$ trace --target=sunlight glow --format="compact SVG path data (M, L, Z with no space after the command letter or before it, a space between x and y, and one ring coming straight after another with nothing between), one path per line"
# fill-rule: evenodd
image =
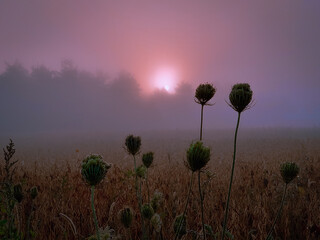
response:
M174 93L175 91L175 87L177 83L177 79L175 71L174 71L171 69L165 68L167 69L161 69L159 70L155 73L153 83L154 83L154 87L158 89L167 91L169 93Z

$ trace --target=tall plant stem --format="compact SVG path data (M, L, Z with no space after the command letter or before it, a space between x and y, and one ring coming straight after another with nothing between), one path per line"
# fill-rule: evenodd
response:
M200 133L200 141L202 141L202 136L203 122L203 111L204 105L201 105L201 118Z
M137 173L136 171L137 169L136 164L136 160L135 155L133 155L134 161L135 178L135 184L136 194L138 202L140 214L141 216L142 232L143 236L145 235L145 231L144 222L142 216L142 205L141 188L141 180L140 183L140 188L139 190L138 184L139 186ZM140 190L140 192L138 191Z
M184 217L186 213L188 205L190 198L191 192L193 181L193 176L194 172L192 172L190 180L190 182L187 198L186 204L184 210L181 221L180 221L177 232L175 236L175 240L178 238L181 228L182 223L184 219Z
M202 222L203 238L205 240L206 238L205 228L204 221L204 215L203 200L203 196L201 190L201 182L200 173L202 172L198 171L198 181L199 193L200 197L201 209L201 216Z
M228 216L229 204L231 192L232 185L234 172L235 163L236 155L236 146L238 130L239 126L240 118L241 113L239 112L238 111L238 116L236 128L235 132L234 143L234 148L233 159L231 175L230 180L228 194L226 208L224 218L223 230L222 235L222 240L224 240L226 228L227 228L227 220Z
M100 240L99 228L98 223L98 222L95 209L94 204L94 191L95 187L93 186L91 186L91 206L93 213L95 227L96 229L97 239Z
M287 189L287 185L289 184L285 184L284 190L281 202L281 204L276 217L268 234L266 240L270 240L271 238L272 233L275 225L279 218L281 214L284 203L286 193Z
M147 189L148 199L148 203L150 203L150 194L149 189L148 174L148 168L146 171L146 181Z

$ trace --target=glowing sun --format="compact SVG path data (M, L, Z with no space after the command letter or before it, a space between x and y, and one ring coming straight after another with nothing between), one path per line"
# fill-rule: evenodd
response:
M175 71L174 71L171 69L161 69L155 72L153 83L154 81L154 87L158 89L167 91L169 93L174 93L177 82L177 77Z

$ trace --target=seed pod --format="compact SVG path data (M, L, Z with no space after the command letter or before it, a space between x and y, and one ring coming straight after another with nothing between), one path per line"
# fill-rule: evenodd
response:
M157 190L156 190L153 195L153 197L151 201L151 205L155 212L158 210L163 200L163 194Z
M14 197L19 204L23 199L23 196L22 187L20 183L16 185L15 185L13 189L14 190L13 193Z
M150 167L153 162L154 154L153 152L150 152L143 154L142 159L142 161L145 167L148 168Z
M38 194L38 190L36 186L33 186L30 190L30 195L32 199L35 199L36 198Z
M105 177L108 170L111 166L111 165L106 163L102 161L102 156L93 154L92 154L83 160L82 164L81 173L83 178L90 186L94 186L100 183Z
M207 84L200 84L197 88L195 94L195 98L196 103L203 105L206 105L209 100L213 97L216 91L212 84L205 83Z
M151 204L144 204L141 209L142 217L146 219L150 220L154 214L154 209L149 205Z
M204 167L205 167L208 162L210 159L210 150L208 147L204 147L202 142L198 141L195 143L190 145L189 149L187 151L187 162L186 164L189 169L194 172L200 170Z
M150 221L151 223L151 224L157 233L159 233L161 230L162 225L162 221L160 215L156 213L155 213L152 217Z
M143 165L139 165L141 166L137 167L136 172L137 176L140 178L145 178L146 174L146 167Z
M133 214L133 210L131 208L127 207L123 208L123 209L119 211L119 217L121 222L125 228L130 228L131 224L132 224Z
M134 156L139 152L141 145L141 138L138 136L128 135L125 141L125 143L126 149L128 153Z
M299 168L296 163L292 162L288 162L281 164L280 170L283 181L287 184L291 182L299 173Z
M178 239L183 238L181 237L187 233L186 222L186 216L183 216L183 214L180 215L175 218L175 219L173 227L175 235L176 234L177 234L179 230L178 238L180 238Z
M249 84L245 83L239 83L241 84L236 84L233 86L231 91L229 95L230 104L228 105L231 107L236 111L240 113L249 108L250 106L249 104L251 103L252 99L253 92L252 91Z

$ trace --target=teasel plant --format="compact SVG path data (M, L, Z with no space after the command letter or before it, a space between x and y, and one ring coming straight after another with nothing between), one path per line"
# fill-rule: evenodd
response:
M134 214L133 210L129 207L125 207L118 212L118 217L121 223L124 227L124 228L128 230L129 239L131 240L132 239L131 234L131 227Z
M280 165L280 171L284 184L285 182L282 198L280 205L280 207L277 213L276 217L273 222L270 230L268 233L266 240L273 240L272 235L275 225L279 218L281 214L283 207L287 190L288 185L291 181L295 179L299 173L299 168L297 164L293 162L286 162Z
M248 83L238 83L233 86L231 91L229 95L229 101L228 105L238 113L237 123L235 132L234 141L234 147L233 158L231 174L230 179L227 199L225 212L224 217L222 236L222 240L224 240L227 228L227 224L229 205L230 198L233 179L235 165L236 153L236 149L237 137L240 120L241 113L251 108L253 105L252 97L253 93Z
M186 204L182 216L178 218L179 223L176 223L175 232L175 240L181 237L181 232L182 228L186 223L185 215L186 215L188 203L189 203L192 186L193 180L193 176L195 172L198 172L198 185L200 198L201 208L201 215L202 225L203 239L206 239L206 234L204 220L204 216L203 195L201 189L200 174L201 170L206 166L210 159L210 148L203 146L203 144L200 140L195 143L192 143L187 151L187 160L185 163L186 167L192 172L190 182Z
M140 152L141 143L141 139L139 136L129 135L128 135L125 140L125 148L128 154L133 156L134 164L135 180L135 184L136 196L138 201L139 209L141 217L142 231L142 235L145 236L144 222L142 216L141 207L142 209L142 204L141 185L141 180L139 185L138 180L139 174L142 174L142 169L145 173L145 169L144 169L140 166L138 169L136 161L136 157Z
M151 166L153 162L154 157L154 153L153 152L150 152L143 154L142 159L142 161L144 165L146 168L146 178L147 194L149 204L150 202L150 195L148 179L148 174L149 176L148 172L149 172L148 170Z
M197 88L195 94L195 102L201 105L201 114L200 133L200 141L202 141L202 137L203 121L203 109L205 105L210 106L212 106L213 105L208 103L216 93L216 89L214 88L212 84L207 83L205 84L200 84Z
M104 162L101 155L93 154L91 154L83 160L81 168L81 174L83 178L84 181L90 186L91 190L91 206L93 214L94 222L96 230L96 235L98 240L100 240L99 227L99 226L95 209L94 204L94 192L95 188L105 177L107 172L111 166L110 164Z

